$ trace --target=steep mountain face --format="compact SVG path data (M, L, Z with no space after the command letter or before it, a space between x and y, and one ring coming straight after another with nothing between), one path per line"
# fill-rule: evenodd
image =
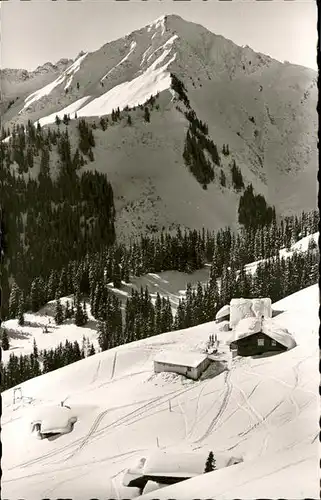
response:
M48 62L38 67L33 71L28 71L24 69L6 69L0 70L1 90L1 102L0 100L1 114L5 121L10 120L15 117L17 111L27 93L31 93L49 83L68 67L73 62L68 59L62 59L54 64Z
M171 14L123 38L109 43L92 53L81 53L72 64L64 60L53 66L46 64L31 75L13 70L4 70L7 83L13 77L15 85L3 84L3 103L18 97L3 114L3 125L11 127L15 123L25 123L29 120L54 127L56 114L90 118L92 122L120 107L122 118L104 131L98 127L94 132L96 140L95 161L89 166L108 174L114 188L119 234L133 234L146 230L146 226L171 227L177 224L198 228L203 226L213 228L236 222L239 194L232 190L230 164L234 159L242 173L245 184L251 183L280 214L316 208L317 124L316 104L317 100L316 72L306 68L276 61L247 47L240 47L198 25ZM185 86L191 109L195 111L197 117L208 125L208 134L221 152L224 143L229 145L229 155L222 155L215 179L205 191L188 170L182 157L188 124L185 107L171 87L170 73L175 74ZM145 103L150 96L159 93L157 109L152 109L149 123L145 121L141 110L132 108ZM76 129L73 120L68 127L71 137ZM131 114L132 126L127 125L127 114ZM227 181L220 184L221 169Z

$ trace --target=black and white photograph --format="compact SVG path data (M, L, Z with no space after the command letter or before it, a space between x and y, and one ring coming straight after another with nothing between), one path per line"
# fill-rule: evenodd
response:
M320 499L319 303L318 114L318 62L317 4L313 1L126 1L11 1L1 2L0 247L0 293L2 496L5 500L91 500L191 500Z

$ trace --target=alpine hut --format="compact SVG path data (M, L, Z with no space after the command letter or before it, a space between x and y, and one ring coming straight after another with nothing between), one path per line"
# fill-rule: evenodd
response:
M278 327L273 321L269 319L248 317L240 320L234 330L234 339L231 344L231 348L236 348L238 355L244 356L257 355L269 352L283 352L296 346L296 342L290 333L285 329Z
M157 355L154 360L154 373L165 372L172 372L183 375L196 381L209 365L211 361L209 359L206 355L196 352L167 351L168 352L162 352Z

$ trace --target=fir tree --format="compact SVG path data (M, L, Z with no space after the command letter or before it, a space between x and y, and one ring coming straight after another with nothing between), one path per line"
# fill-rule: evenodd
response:
M10 346L8 334L6 329L3 329L1 337L2 343L2 349L5 350L9 350Z
M64 319L66 320L71 318L72 317L70 305L69 301L67 299L64 311Z
M63 319L64 315L63 312L63 308L61 304L60 299L57 299L56 302L55 313L54 318L57 325L59 325L63 323Z
M79 296L77 294L75 301L75 324L78 326L84 326L86 323L88 319L87 314L85 316L84 309L84 308L81 303L80 300Z
M113 282L114 288L120 288L121 286L121 269L119 263L116 262L114 266L113 273Z
M87 355L90 356L94 355L96 353L95 351L95 347L94 349L93 343L91 343L90 348Z
M103 131L105 131L107 127L107 124L105 118L101 117L100 120L100 125Z
M99 323L98 330L98 342L102 352L110 348L110 341L109 337L108 326L106 321L104 321Z
M220 183L222 187L226 187L226 177L224 172L221 168L220 175Z
M36 341L34 338L33 345L33 354L35 359L38 359L38 350L36 342Z
M17 316L19 303L19 298L21 294L21 292L16 282L14 281L12 285L9 300L9 314L11 318L13 318Z
M24 310L25 306L24 301L24 296L23 292L21 292L19 300L18 311L18 324L21 326L23 326L25 322L24 315Z
M215 470L216 467L214 455L212 451L210 451L205 465L204 473L207 473Z
M150 113L148 107L145 107L144 110L144 119L146 122L150 122Z

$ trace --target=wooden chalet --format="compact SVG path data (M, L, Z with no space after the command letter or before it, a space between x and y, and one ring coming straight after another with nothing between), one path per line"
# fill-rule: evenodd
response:
M283 352L296 346L296 344L292 336L288 331L279 327L271 321L265 320L261 320L257 318L245 318L239 322L235 329L235 336L233 341L230 345L231 349L236 349L239 356L249 356L258 355L269 352Z

